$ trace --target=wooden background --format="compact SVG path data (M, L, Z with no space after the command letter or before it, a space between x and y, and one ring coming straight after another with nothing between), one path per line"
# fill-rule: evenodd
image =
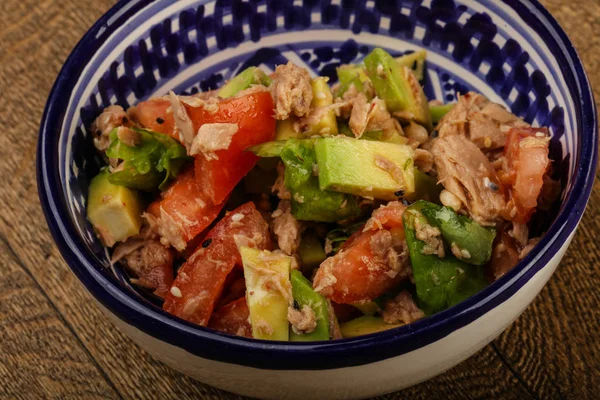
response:
M116 0L0 0L0 179L0 266L0 398L141 398L146 399L171 398L232 399L237 397L191 380L155 360L124 336L104 317L61 258L47 229L38 200L34 166L38 126L49 90L69 52L94 21L113 4ZM557 272L537 299L519 319L497 339L474 356L446 373L428 382L381 399L420 398L515 398L598 398L600 386L600 246L597 241L600 234L600 185L597 180L589 206L573 243ZM545 0L545 4L567 31L583 59L596 93L600 95L600 0Z

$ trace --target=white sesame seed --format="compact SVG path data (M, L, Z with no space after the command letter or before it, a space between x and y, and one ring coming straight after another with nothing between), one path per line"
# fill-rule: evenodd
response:
M488 136L486 136L484 140L484 145L486 148L490 148L492 145L492 141L490 137Z
M540 138L545 137L546 137L545 133L541 132L537 132L536 134L535 132L535 136Z
M319 99L324 99L326 98L326 94L321 92L320 92L316 94L316 98Z
M278 209L274 211L271 216L274 218L280 217L283 213L284 212L280 209Z
M245 218L244 214L239 213L235 213L237 214L232 215L231 220L235 222L238 222Z
M383 75L384 71L384 68L382 64L378 64L377 67L376 71L379 76Z
M467 259L471 258L471 256L469 252L465 249L461 249L460 252L461 252L462 258Z
M183 297L182 296L182 294L179 288L175 286L172 286L170 290L171 294L176 297L179 298Z
M489 177L485 177L484 180L484 186L489 187L490 183L490 181Z

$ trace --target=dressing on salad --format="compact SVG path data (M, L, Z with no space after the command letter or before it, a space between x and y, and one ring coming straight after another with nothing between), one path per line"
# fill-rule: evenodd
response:
M133 283L149 296L160 298L165 311L188 321L233 335L280 341L316 341L358 336L408 324L446 309L475 294L510 270L540 239L529 235L528 223L533 213L556 200L559 185L550 178L549 129L534 127L477 93L466 93L451 105L427 100L422 87L426 54L422 51L394 58L382 49L374 49L360 65L341 65L337 70L338 82L331 87L326 77L312 78L307 70L291 63L277 66L271 75L254 66L245 70L218 90L180 97L173 93L145 101L126 110L116 105L106 108L93 124L94 143L107 164L90 183L86 215L103 244L112 249L112 261L127 271Z

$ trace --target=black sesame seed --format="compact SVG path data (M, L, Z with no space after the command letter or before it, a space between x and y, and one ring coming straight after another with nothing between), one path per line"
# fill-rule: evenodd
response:
M499 190L499 186L495 183L494 182L490 182L488 185L488 188L493 191L495 192Z
M123 117L122 119L122 123L125 124L129 123L128 122L128 118L127 117Z
M212 239L208 239L206 240L202 243L202 247L205 248L209 247L212 242Z
M404 190L399 190L394 193L394 194L396 197L400 197L404 196L405 193Z
M156 121L158 124L162 124L164 123L164 119L160 117L159 116L156 120Z
M411 204L408 200L404 199L401 200L403 205L405 206L409 206Z
M431 137L434 138L438 137L439 133L438 130L434 130L431 134Z
M100 130L96 130L96 132L95 132L97 136L101 136L102 135L102 131Z

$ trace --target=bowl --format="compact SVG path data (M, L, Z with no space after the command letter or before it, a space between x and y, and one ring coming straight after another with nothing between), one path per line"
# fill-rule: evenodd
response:
M93 25L68 58L50 94L41 124L37 157L39 195L50 231L68 265L117 326L156 358L198 380L232 392L263 398L360 398L398 390L430 378L454 366L489 343L526 309L558 266L574 234L589 197L596 167L597 127L595 104L582 64L567 36L547 11L535 0L476 1L413 0L409 1L295 0L278 1L134 0L117 4ZM474 90L505 106L529 122L552 127L551 157L563 189L560 207L540 219L539 229L548 230L539 244L510 272L473 297L449 309L412 324L378 334L329 342L301 343L266 342L230 336L191 324L168 314L130 285L120 270L111 267L107 252L99 243L84 215L87 184L100 165L86 129L104 107L117 103L125 107L169 90L190 93L214 88L249 65L259 65L268 70L289 60L319 74L334 77L337 64L357 62L374 47L383 47L395 55L425 47L429 52L425 88L429 98L452 102L458 93Z

